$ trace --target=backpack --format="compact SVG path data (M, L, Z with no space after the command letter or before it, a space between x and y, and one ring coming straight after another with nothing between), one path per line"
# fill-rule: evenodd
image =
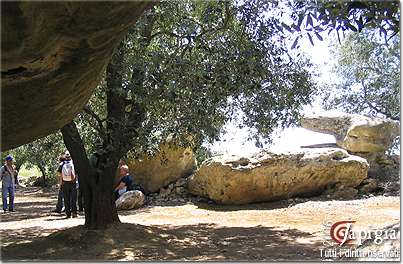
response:
M7 173L9 174L12 179L14 175L15 178L17 176L15 175L9 171L8 167L5 165L4 165L0 168L1 172L1 180L3 180L4 176L8 174Z
M1 175L1 180L2 180L6 172L8 172L8 170L7 166L4 165L0 168L2 172Z
M62 167L62 176L64 180L69 181L73 180L75 177L74 167L71 161L64 161Z

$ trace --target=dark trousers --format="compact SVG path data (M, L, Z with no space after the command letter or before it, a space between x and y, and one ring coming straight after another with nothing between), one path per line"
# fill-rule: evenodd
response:
M56 206L56 210L60 212L62 211L64 203L63 202L64 198L64 194L62 190L62 188L60 188L58 194L58 198ZM81 211L83 210L83 198L82 191L79 190L81 189L77 189L78 197L78 210Z
M56 210L61 212L63 207L63 198L64 194L62 188L60 188L58 194L58 198L56 206Z
M79 211L82 211L84 209L83 204L83 196L82 191L79 187L78 190L78 205Z
M77 205L76 207L77 199L77 195L76 184L75 182L71 182L63 181L62 188L64 196L65 210L67 216L71 216L71 213L76 214L77 212Z

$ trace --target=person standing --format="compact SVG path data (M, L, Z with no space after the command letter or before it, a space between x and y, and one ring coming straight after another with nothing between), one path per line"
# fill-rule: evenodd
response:
M63 205L63 197L64 195L62 190L61 181L59 185L58 198L56 206L56 209L52 210L52 212L59 213L59 214L62 213ZM64 161L66 160L64 154L59 157L59 169L61 165L62 166Z
M61 165L58 170L63 193L65 208L66 218L74 217L73 218L77 217L77 204L76 206L77 200L76 179L76 175L73 163L71 159L70 153L66 150L65 157L65 161Z
M14 180L15 174L15 169L13 163L13 157L9 154L5 159L5 163L0 169L1 178L2 184L2 197L3 209L4 213L7 211L7 207L10 212L14 212L14 204L15 184ZM9 203L7 203L7 197L9 197Z

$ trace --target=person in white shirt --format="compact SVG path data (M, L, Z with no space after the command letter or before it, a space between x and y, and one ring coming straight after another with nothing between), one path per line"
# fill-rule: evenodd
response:
M66 150L65 156L66 160L60 165L58 170L60 179L61 186L64 196L65 212L67 218L73 217L73 218L77 217L77 198L76 179L76 175L73 162L71 159L70 153Z

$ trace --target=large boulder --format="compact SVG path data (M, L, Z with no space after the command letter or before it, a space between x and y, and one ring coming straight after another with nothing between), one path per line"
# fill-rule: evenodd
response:
M207 197L219 203L226 204L245 204L249 203L285 199L296 196L309 196L321 193L329 186L338 184L346 187L356 187L367 177L368 165L366 159L348 154L345 150L334 148L323 148L277 154L263 151L250 158L229 157L219 156L211 158L205 161L197 172L189 178L187 187L190 193L200 196Z
M302 127L313 131L330 134L335 136L337 145L351 152L369 153L376 152L383 152L388 149L389 149L394 140L400 133L399 123L388 119L376 118L371 118L366 116L354 114L333 114L328 112L322 115L318 115L306 116L301 119L301 123Z
M55 131L72 120L88 101L98 83L115 47L127 31L144 11L155 3L148 1L107 2L63 1L56 2L42 1L2 1L1 6L1 55L1 113L2 117L1 126L1 150L5 151L29 142Z
M142 186L146 193L151 192L155 192L175 181L183 177L189 176L195 170L196 164L194 153L190 147L186 148L167 143L161 145L158 152L152 156L144 154L135 159L130 159L127 161L130 171L134 176L134 182Z
M140 208L144 203L145 201L145 196L141 191L137 190L132 190L134 191L129 191L122 194L115 202L117 210L127 210Z

